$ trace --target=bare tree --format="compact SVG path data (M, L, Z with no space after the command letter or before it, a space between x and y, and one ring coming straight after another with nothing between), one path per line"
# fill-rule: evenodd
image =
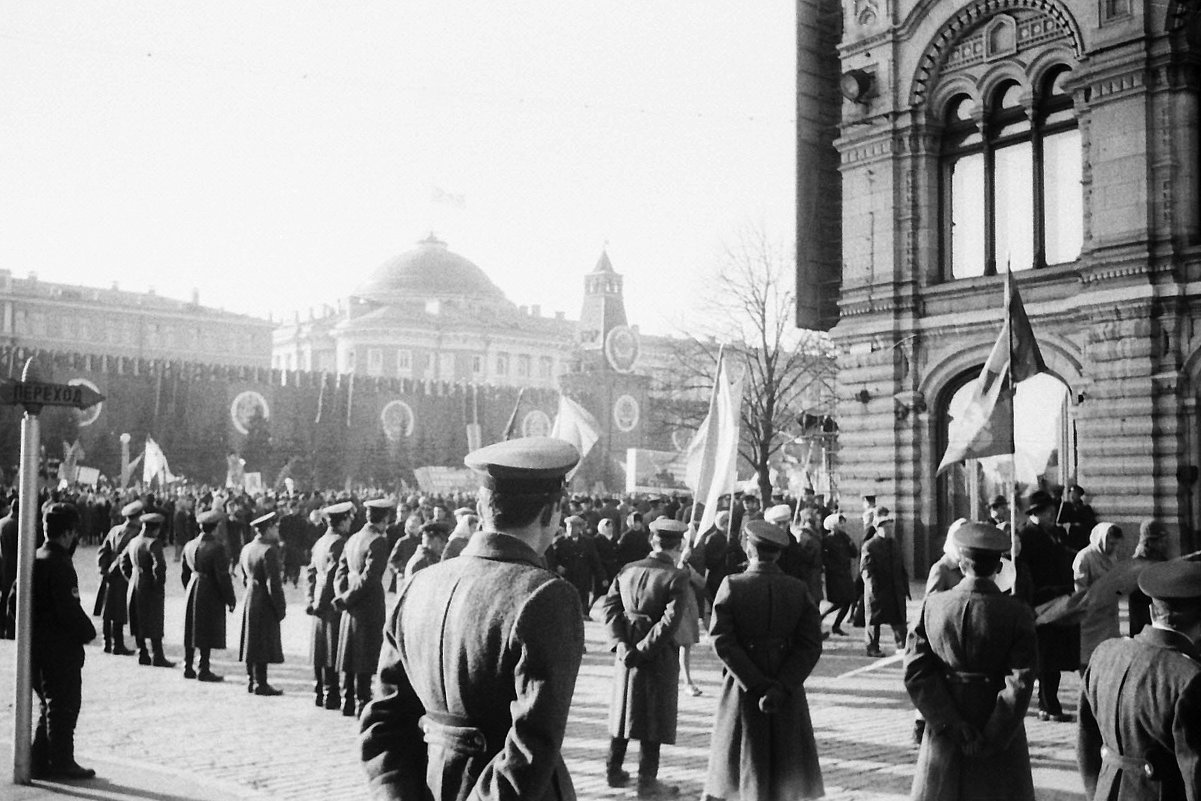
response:
M733 244L725 246L717 270L687 336L679 341L675 374L662 376L657 389L664 402L666 417L674 427L696 430L707 411L707 397L713 386L719 349L724 342L726 360L740 367L743 383L740 456L754 469L763 499L770 499L771 492L770 461L800 430L799 416L805 412L831 413L836 369L834 349L825 333L795 328L794 249L773 243L761 229L746 229Z

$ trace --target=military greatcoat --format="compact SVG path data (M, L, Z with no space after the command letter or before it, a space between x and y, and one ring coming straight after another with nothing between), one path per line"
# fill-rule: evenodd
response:
M675 743L678 706L678 649L676 635L685 610L686 594L692 592L687 573L675 566L670 556L653 552L649 557L628 564L619 572L602 602L604 620L608 628L610 647L615 650L622 644L638 653L639 663L629 668L619 659L615 660L613 690L610 707L609 732L612 737L670 744Z
M914 703L927 722L918 758L911 798L917 801L1031 801L1035 798L1023 719L1031 696L1037 664L1037 640L1032 609L1018 599L1002 594L991 579L967 577L952 589L927 596L918 623L910 634L905 660L905 685ZM983 738L983 750L973 756L960 749L960 727L964 722Z
M157 537L147 537L143 531L133 538L120 556L120 571L128 581L128 619L131 633L139 639L161 639L164 634L166 562L162 542Z
M764 801L821 797L824 789L810 715L803 684L820 657L822 649L820 615L804 582L785 574L776 563L751 562L745 573L730 576L721 584L714 602L711 635L714 648L723 665L723 680L714 720L705 795L719 798ZM759 709L758 700L776 683L788 694L779 711L769 716Z
M123 626L127 621L127 602L128 583L120 567L120 559L127 546L140 531L140 524L123 523L112 528L99 547L97 553L97 562L101 581L97 594L93 614L102 616L103 620Z
M1201 799L1201 653L1186 637L1174 631L1147 627L1137 637L1111 639L1098 645L1084 675L1079 711L1078 761L1088 798L1128 801L1147 799Z
M307 608L313 619L310 643L310 656L314 667L334 668L336 663L338 637L342 614L333 604L335 575L346 541L345 537L330 528L314 544L311 550L310 562L306 570L307 586Z
M265 541L258 536L241 549L239 564L246 590L243 597L242 624L239 659L249 664L260 663L278 664L284 661L281 638L280 625L286 614L286 600L283 592L279 549L276 544Z
M422 570L403 586L387 627L379 678L384 694L368 704L361 717L362 755L374 798L389 799L571 801L576 796L560 752L584 644L582 613L576 588L544 568L542 558L520 539L493 532L477 532L460 557Z
M184 545L182 556L181 578L185 588L184 648L226 649L226 609L235 606L236 599L229 571L229 562L225 546L210 533L202 532Z
M344 610L340 623L336 665L338 670L345 673L376 673L383 639L383 629L386 621L385 592L382 581L389 554L386 534L370 526L366 526L347 540L337 567L335 577L335 597Z
M865 584L865 607L868 625L899 625L906 623L906 601L909 593L908 580L900 551L894 537L876 536L863 543L860 568Z

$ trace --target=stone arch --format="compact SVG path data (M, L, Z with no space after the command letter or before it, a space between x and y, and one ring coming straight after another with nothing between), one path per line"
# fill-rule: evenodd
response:
M928 403L932 403L945 389L961 375L974 367L978 370L986 359L995 341L991 336L968 345L949 348L927 370L921 379L919 390ZM1068 386L1072 406L1077 403L1084 372L1078 349L1069 341L1055 335L1040 335L1038 340L1041 351L1049 372Z
M911 86L909 106L918 106L925 102L929 88L936 82L941 69L951 49L963 34L986 18L1009 9L1024 9L1040 12L1051 18L1068 36L1074 56L1078 59L1082 58L1085 52L1083 35L1075 19L1059 0L973 0L953 14L939 29L933 37L919 61Z

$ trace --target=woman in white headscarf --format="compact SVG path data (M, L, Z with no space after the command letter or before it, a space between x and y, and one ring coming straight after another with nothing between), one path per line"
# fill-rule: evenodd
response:
M1074 586L1077 592L1091 590L1085 605L1085 613L1080 625L1081 634L1080 661L1081 671L1086 667L1093 651L1104 640L1120 636L1119 611L1119 595L1116 589L1106 589L1105 585L1097 583L1118 563L1117 550L1123 536L1121 528L1110 522L1100 522L1093 527L1089 536L1089 545L1077 553L1073 563Z

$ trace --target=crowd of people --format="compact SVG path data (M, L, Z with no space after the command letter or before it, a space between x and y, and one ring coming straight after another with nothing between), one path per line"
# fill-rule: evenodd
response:
M563 478L579 456L566 444L537 438L496 444L467 457L483 483L479 493L391 498L375 492L255 497L201 488L164 498L83 491L50 493L42 499L42 544L35 568L34 684L43 705L33 749L37 774L86 778L93 773L74 762L72 733L79 708L82 645L97 635L87 615L81 615L71 554L77 541L96 543L100 584L95 606L107 654L135 654L144 666L174 668L163 647L168 548L173 548L185 593L184 678L217 683L210 652L227 647L226 618L241 603L239 650L250 694L277 696L267 670L284 659L279 627L288 610L282 585L304 583L316 706L361 719L364 764L372 787L381 797L404 797L439 774L445 786L427 788L436 797L563 797L571 782L559 752L583 645L583 625L598 614L610 639L615 671L605 775L612 788L634 781L623 765L630 739L640 743L636 791L643 798L673 797L679 789L657 779L662 746L675 742L678 691L703 694L691 675L689 653L705 631L725 670L716 701L705 797L774 799L819 797L824 786L803 683L820 659L824 640L862 626L865 655L882 658L880 631L889 626L917 714L914 798L941 798L1034 797L1023 719L1037 683L1039 718L1069 723L1057 692L1062 671L1081 671L1085 688L1079 704L1080 766L1088 791L1134 782L1137 772L1196 793L1201 720L1201 563L1169 558L1167 530L1155 520L1144 522L1132 559L1120 560L1121 527L1097 519L1075 486L1058 498L1038 489L1027 497L1017 534L1010 533L1008 499L993 499L989 521L956 521L929 576L919 617L906 619L910 583L890 510L864 497L862 543L849 536L845 516L821 497L731 497L704 531L696 526L705 511L684 497L566 497ZM11 593L17 502L5 496L0 521L0 583ZM1152 704L1161 728L1149 733L1123 678L1140 671L1159 680ZM1119 601L1128 601L1131 639L1119 638ZM1140 751L1108 741L1119 729ZM399 595L389 618L387 593Z

